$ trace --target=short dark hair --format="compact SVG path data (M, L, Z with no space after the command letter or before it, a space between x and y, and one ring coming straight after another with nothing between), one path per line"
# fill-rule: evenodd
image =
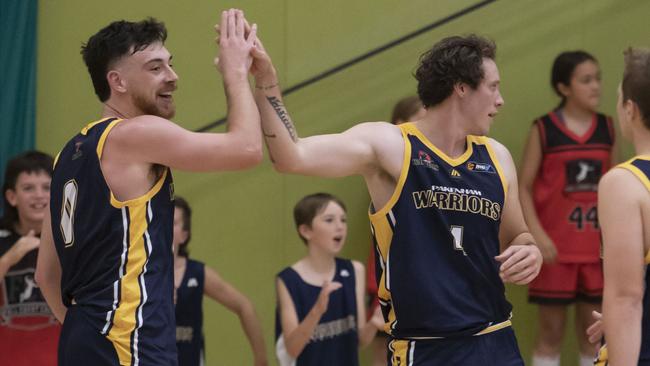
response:
M437 105L445 100L452 94L454 86L459 83L465 83L475 90L484 78L483 59L486 58L494 60L496 53L496 46L494 42L486 38L472 34L467 36L454 36L445 38L434 45L431 49L420 56L419 65L415 73L418 84L417 88L418 94L425 108Z
M52 156L36 150L32 150L21 153L9 160L6 167L4 177L4 182L2 191L3 195L4 212L0 222L0 227L7 229L12 229L14 225L18 223L19 219L18 211L16 207L10 205L6 197L7 190L15 190L18 178L21 173L37 173L44 172L52 177L53 161Z
M402 122L406 122L422 108L422 103L418 96L409 96L399 100L395 105L393 109L391 120L391 124L396 124L401 121Z
M552 66L551 77L551 85L556 94L562 98L560 105L561 108L566 102L566 98L560 91L558 87L559 82L560 83L569 87L573 73L576 67L584 62L589 61L596 63L598 63L594 56L585 51L579 50L573 51L566 51L559 54L555 59Z
M329 202L335 202L346 212L347 212L345 204L337 197L328 193L315 193L304 197L296 204L293 211L295 224L297 230L302 224L311 227L314 217L325 209ZM307 240L301 235L298 229L298 234L303 242L306 244Z
M642 117L645 126L650 130L650 49L629 48L624 52L625 66L621 88L623 101L632 100L638 107Z
M182 212L183 228L187 233L187 237L185 241L179 245L178 254L187 258L189 256L189 252L188 245L191 238L191 222L192 210L188 202L183 198L179 196L175 196L174 205L175 208L179 208Z
M88 42L82 46L81 51L82 56L92 80L95 92L101 102L105 102L110 96L110 88L106 76L112 64L127 54L133 54L144 49L153 43L158 42L164 43L167 37L167 31L164 24L152 18L137 22L131 22L123 20L113 22L89 38Z

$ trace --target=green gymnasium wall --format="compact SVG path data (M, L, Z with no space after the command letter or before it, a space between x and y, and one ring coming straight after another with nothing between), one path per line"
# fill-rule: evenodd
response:
M467 0L356 1L336 0L321 2L300 0L238 1L187 1L156 0L99 2L77 0L39 1L38 48L37 147L54 154L82 125L99 117L101 109L78 51L89 36L114 19L139 20L150 15L166 22L170 34L166 45L174 55L174 66L180 77L175 121L185 128L196 129L223 116L226 108L221 79L211 63L215 53L213 26L223 8L241 7L249 19L259 24L259 34L274 60L285 88L475 3ZM600 60L603 76L603 112L615 114L615 90L622 71L622 50L629 45L648 46L647 16L650 12L650 2L610 0L500 0L286 97L286 102L301 136L342 131L361 121L387 120L395 100L416 92L412 75L418 56L443 36L474 32L492 37L498 44L498 56L505 105L493 125L491 135L507 145L518 162L531 121L558 103L548 84L551 61L562 50L582 48L593 53ZM263 323L269 358L274 365L274 274L304 255L304 248L294 231L291 212L294 203L307 192L328 191L341 196L349 207L349 235L343 256L365 261L370 243L366 210L369 199L361 178L327 179L279 175L267 162L248 172L216 174L191 174L175 171L177 193L186 197L195 209L191 256L204 261L253 300ZM250 351L236 317L211 301L204 302L208 365L251 365ZM526 304L524 287L509 287L509 296L514 305L514 322L523 354L528 358L536 329L536 309ZM576 364L576 345L570 324L563 359L567 364Z

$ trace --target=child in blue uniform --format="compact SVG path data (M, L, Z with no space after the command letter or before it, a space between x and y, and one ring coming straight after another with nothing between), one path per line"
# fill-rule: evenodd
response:
M174 205L174 229L173 233L174 263L174 275L176 327L176 343L178 351L178 366L197 366L205 364L205 349L203 331L203 313L202 304L204 294L216 301L227 308L238 316L252 349L253 354L254 366L264 366L268 364L260 321L250 300L222 278L217 272L203 263L189 258L188 247L191 236L191 209L187 201L180 197L176 197Z
M364 290L364 268L361 263L336 257L345 243L347 229L345 204L337 198L327 193L317 193L305 197L294 207L294 217L299 236L307 246L308 255L280 272L277 279L278 306L276 324L276 350L281 366L319 365L358 366L358 347L369 343L383 322L378 311L370 322L366 322L363 294Z

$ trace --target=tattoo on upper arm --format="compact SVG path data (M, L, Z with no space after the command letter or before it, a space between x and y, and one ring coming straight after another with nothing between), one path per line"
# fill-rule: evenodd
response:
M277 97L273 96L267 96L266 98L284 125L288 132L293 142L297 142L298 138L297 135L296 130L287 113L286 109L281 101Z

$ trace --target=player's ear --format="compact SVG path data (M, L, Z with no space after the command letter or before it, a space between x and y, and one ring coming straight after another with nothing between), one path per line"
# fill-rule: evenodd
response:
M115 91L119 93L125 93L127 90L127 83L123 76L119 71L115 70L111 70L107 73L106 77L111 90L111 91Z
M298 227L298 231L303 238L308 241L310 240L312 232L312 230L310 226L306 224L302 224Z
M463 98L466 94L468 90L469 86L467 84L460 82L455 84L453 90L459 97Z
M16 193L14 189L7 189L5 192L5 197L8 203L13 207L14 207L18 204L17 203Z

